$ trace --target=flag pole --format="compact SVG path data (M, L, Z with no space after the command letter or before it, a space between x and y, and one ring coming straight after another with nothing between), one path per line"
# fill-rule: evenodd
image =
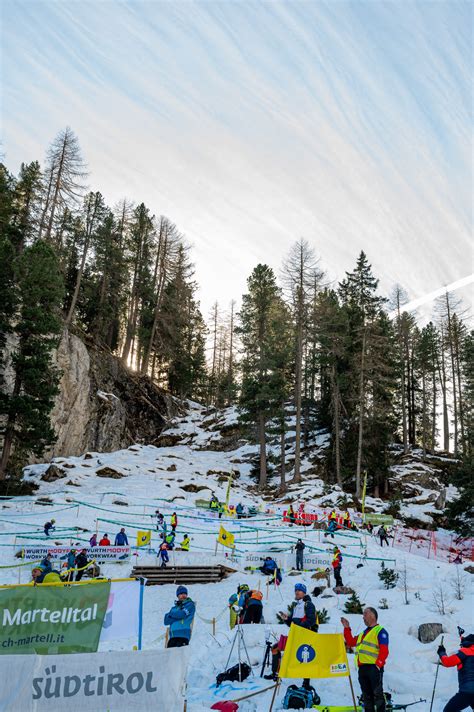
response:
M139 609L139 617L138 640L138 650L142 650L142 639L143 617L143 599L144 595L145 579L140 578L140 586Z
M354 690L351 677L350 670L349 668L349 680L351 691L354 709L354 712L357 712L357 705L355 697Z

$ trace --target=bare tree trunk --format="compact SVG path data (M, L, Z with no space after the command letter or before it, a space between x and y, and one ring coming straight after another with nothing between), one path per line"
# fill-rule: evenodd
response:
M38 239L42 239L42 234L45 227L47 212L49 207L50 201L51 191L54 179L54 173L52 169L51 169L49 177L48 186L45 201L44 207L42 212L39 226Z
M460 359L459 329L457 320L456 320L456 327L454 337L454 346L456 366L456 375L458 386L459 420L461 432L461 444L463 457L467 455L464 416L464 410L463 395L461 374Z
M303 338L302 319L302 315L298 317L297 334L297 345L296 354L295 377L295 398L296 420L296 437L295 448L294 471L293 481L297 483L301 482L300 462L301 454L301 404L302 400L301 396L302 380L302 342Z
M427 409L426 386L426 382L425 371L423 367L422 376L422 444L423 460L427 459L426 458L427 446Z
M361 468L362 456L363 434L364 405L365 403L365 362L366 340L366 327L364 324L363 331L360 377L359 388L359 415L358 438L357 460L356 471L356 497L360 499L361 493Z
M339 385L335 373L335 366L333 362L331 373L332 388L333 400L333 415L334 421L335 443L336 478L337 484L342 488L341 466L340 459L340 402Z
M444 351L444 340L442 337L442 341L440 351L441 358L438 362L438 368L442 393L443 424L443 448L445 452L449 452L449 419L447 397L447 388L446 373Z
M453 337L453 329L451 313L451 308L448 293L445 294L446 302L447 326L447 332L451 365L452 380L453 388L453 413L454 435L454 455L458 456L458 403L457 392L456 373L454 360Z
M258 417L259 435L260 461L260 469L259 486L259 490L263 490L265 488L267 480L267 473L266 450L266 427L265 416L263 413L259 413Z
M59 163L58 167L57 174L51 206L50 216L45 235L46 239L50 239L56 209L59 195L59 190L61 185L61 181L63 172L63 167L67 142L67 134L65 134Z
M4 479L11 452L14 437L15 427L15 416L10 413L7 422L3 442L2 456L0 462L0 480ZM12 393L12 399L16 399L19 395L21 390L21 380L17 373L15 376L14 387Z
M280 444L281 451L280 466L280 491L282 492L286 491L286 464L285 441L285 403L286 402L282 401L281 406L281 421Z
M156 331L159 317L166 278L166 257L168 238L166 227L163 234L163 226L160 224L160 232L158 244L157 253L155 264L154 281L154 287L156 291L154 315L150 336L142 362L141 367L141 372L143 375L147 371Z

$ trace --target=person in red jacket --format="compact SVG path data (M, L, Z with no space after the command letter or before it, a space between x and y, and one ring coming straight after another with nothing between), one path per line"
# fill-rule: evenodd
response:
M383 690L383 674L385 663L389 653L389 639L387 631L378 624L378 614L375 608L367 607L363 613L363 619L366 627L357 637L352 634L349 621L345 618L341 618L341 622L344 628L343 632L346 645L356 648L356 654L359 681L362 692L365 712L386 712L385 700Z
M106 532L99 542L99 546L110 546L110 540L107 533Z
M452 667L456 666L458 670L458 676L459 690L448 702L444 708L443 712L459 712L469 707L474 708L474 635L472 634L465 637L461 637L461 646L459 652L447 657L445 647L440 645L437 651L441 664L445 667Z

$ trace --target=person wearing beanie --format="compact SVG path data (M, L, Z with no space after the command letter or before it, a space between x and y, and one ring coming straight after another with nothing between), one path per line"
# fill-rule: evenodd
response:
M469 707L474 708L474 633L461 638L461 643L460 648L457 653L447 656L445 647L441 644L438 648L437 653L440 659L440 663L445 667L457 667L459 690L448 702L444 708L443 712L459 712Z
M295 583L295 599L289 607L289 613L280 612L279 615L282 621L289 626L292 624L308 629L314 632L318 632L318 626L316 618L316 610L311 598L307 593L307 588L305 584L301 583ZM272 673L269 675L264 675L265 679L277 680L281 659L281 651L276 643L272 648ZM306 677L303 681L303 686L308 688L310 684L310 680Z
M164 617L164 624L169 627L169 638L167 646L169 648L185 646L189 644L195 612L195 604L188 596L188 591L185 586L179 585L176 591L176 595L177 599L174 606L170 610Z

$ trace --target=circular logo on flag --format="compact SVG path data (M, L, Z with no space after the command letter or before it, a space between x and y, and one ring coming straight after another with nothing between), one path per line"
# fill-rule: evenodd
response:
M309 663L313 661L316 656L316 652L312 646L307 644L303 644L298 648L296 652L296 656L297 660L301 663Z
M225 540L227 537L227 536L224 532L221 536L221 538Z

